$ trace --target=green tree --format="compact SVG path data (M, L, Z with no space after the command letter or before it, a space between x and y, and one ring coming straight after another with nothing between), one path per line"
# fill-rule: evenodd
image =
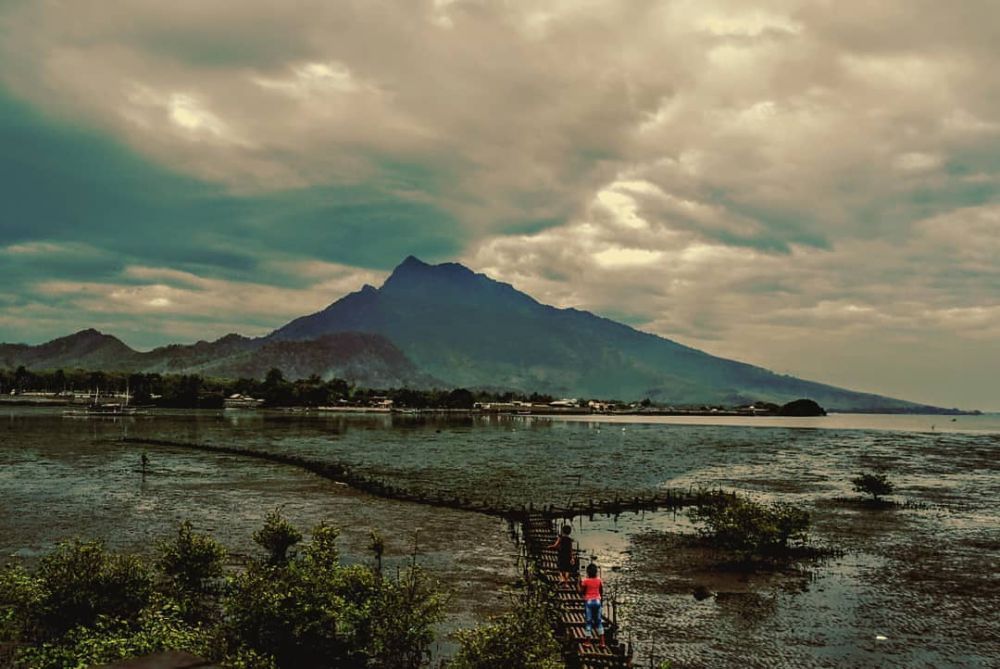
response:
M52 376L51 382L49 390L53 392L62 392L66 390L67 379L64 370L60 368Z
M40 610L47 594L43 581L31 574L19 564L8 564L0 572L0 642L13 643L30 640L38 636L41 632Z
M295 382L294 387L294 395L295 403L307 406L320 406L329 404L329 389L319 376L314 374L306 379L301 379Z
M719 496L694 508L689 512L691 519L704 525L698 531L706 538L721 547L739 552L745 558L778 554L786 550L791 542L802 544L808 540L808 532L811 522L809 512L785 503L762 504L744 497Z
M101 615L89 626L81 625L73 628L61 637L23 650L18 656L18 665L29 669L49 669L86 668L167 650L181 650L200 655L211 655L214 642L212 632L203 626L188 624L176 605L167 605L157 608L151 607L141 611L131 621Z
M287 553L289 549L302 540L302 533L289 522L281 516L279 509L275 509L267 514L264 526L253 534L253 540L264 549L268 551L270 564L277 565L285 563L288 558Z
M879 502L881 496L893 494L895 487L893 483L889 481L887 475L883 473L862 473L851 479L854 491L857 492L872 495L872 502Z
M91 625L101 616L126 619L136 616L149 602L152 592L152 577L148 568L138 557L112 554L106 551L103 542L73 540L59 544L53 553L42 558L35 574L36 586L31 589L36 597L30 611L24 611L21 626L26 629L35 629L44 636L58 635L80 625Z
M324 524L312 531L312 539L295 558L280 564L254 563L234 578L226 609L234 645L273 655L279 667L364 667L382 669L417 669L425 658L433 638L433 626L441 617L442 601L428 580L417 571L406 572L398 579L379 579L372 569L358 565L341 566L336 545L338 531Z
M281 370L277 368L272 368L267 373L260 389L260 394L267 404L274 406L286 406L292 404L293 396L293 385L286 380Z
M180 523L175 539L158 543L155 566L160 573L163 591L177 601L185 615L196 618L207 616L206 606L209 600L220 593L226 554L224 547L209 536L194 533L190 521Z
M468 390L464 388L459 388L451 391L445 399L445 404L448 408L459 409L470 409L474 406L475 399L472 393Z
M14 389L19 393L29 390L31 385L33 374L22 365L17 367L14 374L13 383Z
M206 536L196 534L186 522L178 528L177 536L158 544L156 563L159 576L156 580L135 556L109 554L99 542L69 541L41 560L33 573L17 566L0 569L0 642L20 645L12 666L22 669L84 668L167 649L186 650L233 669L316 669L339 666L350 669L416 669L425 665L444 603L433 582L417 568L404 571L393 578L382 578L369 566L340 564L336 529L324 524L316 527L296 555L280 560L252 560L244 570L230 577L224 590L215 589L221 569L222 549ZM269 515L263 535L302 536L275 512ZM201 606L212 614L195 619L183 599L202 594ZM288 542L263 540L262 544L274 547Z
M337 378L334 378L327 382L327 395L332 400L338 400L347 398L350 394L351 388L345 380Z
M514 610L493 618L490 622L473 629L458 631L455 635L459 643L459 651L449 665L449 669L492 669L500 667L512 669L558 669L563 666L559 646L553 635L543 601L530 595Z

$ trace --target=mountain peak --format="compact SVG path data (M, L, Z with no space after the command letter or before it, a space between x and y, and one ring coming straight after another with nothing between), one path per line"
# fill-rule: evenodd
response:
M249 338L234 332L225 335L210 343L219 344L241 343L250 341Z
M88 343L92 342L123 343L118 338L112 335L106 334L94 328L87 328L72 334L52 340L47 343L63 343L67 344L74 343Z
M475 276L474 272L463 265L456 263L444 263L432 265L421 260L410 254L397 266L383 284L381 289L406 286L416 283L421 283L426 280L451 282L457 279L466 278Z
M397 267L397 270L401 268L412 267L429 267L430 265L411 254L406 257Z

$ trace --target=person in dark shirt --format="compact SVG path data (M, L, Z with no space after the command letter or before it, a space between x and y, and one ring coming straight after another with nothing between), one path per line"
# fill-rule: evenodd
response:
M574 568L575 560L573 549L573 542L570 536L573 527L569 525L563 525L561 529L561 533L552 545L548 546L549 549L557 549L557 563L561 578L563 584L568 584Z

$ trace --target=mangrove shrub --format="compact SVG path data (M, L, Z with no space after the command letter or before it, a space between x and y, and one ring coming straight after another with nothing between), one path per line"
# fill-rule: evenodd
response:
M791 544L802 544L806 542L811 521L807 511L786 503L760 503L745 497L721 495L692 509L689 514L693 521L702 523L699 533L717 546L741 553L745 557L756 556L772 556L787 550Z
M452 662L448 664L449 669L494 669L500 667L515 669L559 669L563 666L559 646L553 635L543 601L529 595L514 610L496 617L489 622L474 629L458 631L455 635L461 647Z
M194 533L189 523L181 524L175 538L159 544L155 559L148 563L136 556L109 553L100 542L72 541L61 544L31 572L18 565L0 568L0 666L30 669L84 668L164 650L188 651L231 669L315 669L338 666L347 669L415 669L425 665L434 639L433 628L443 614L443 600L432 582L417 568L384 579L371 566L342 566L336 544L339 532L326 524L318 526L294 556L287 551L303 534L274 511L256 537L268 551L267 556L250 560L244 569L226 575L223 570L224 550L209 537ZM5 648L18 648L13 657L2 657Z
M862 473L855 477L851 480L855 492L871 495L874 502L879 502L881 496L893 494L895 488L894 484L889 481L886 474L882 473Z

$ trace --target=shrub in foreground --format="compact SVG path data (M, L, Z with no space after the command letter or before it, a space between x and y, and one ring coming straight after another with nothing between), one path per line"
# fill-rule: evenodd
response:
M184 619L181 607L168 603L143 609L134 620L129 621L100 615L92 625L79 625L53 640L25 650L18 655L18 665L35 669L61 669L76 668L83 669L125 658L145 655L165 650L180 649L200 655L212 654L213 640L212 631L199 625L191 625Z
M69 541L61 545L32 572L16 565L0 569L0 643L21 647L9 666L27 669L83 668L164 650L188 651L233 669L304 669L334 667L365 669L415 669L426 664L433 638L433 626L442 618L443 598L419 568L386 579L369 566L341 566L336 545L338 531L324 524L314 529L310 540L293 556L288 556L289 538L303 536L276 513L269 515L260 542L268 553L227 578L222 573L224 550L209 537L193 533L190 524L182 524L175 539L161 543L151 565L137 557L107 552L100 542Z
M559 647L553 635L542 600L528 595L514 610L494 618L488 623L469 630L461 630L455 635L460 645L459 651L448 667L452 669L494 669L500 667L515 669L558 669L563 666Z
M191 522L185 521L179 525L176 537L172 540L163 541L158 544L155 566L160 576L160 586L166 595L181 605L182 612L190 619L209 617L215 597L221 594L223 588L224 562L227 554L225 548L210 536L194 533Z
M439 620L443 611L443 601L425 575L416 569L401 574L398 579L382 579L369 566L340 566L336 540L339 531L321 524L313 532L313 539L296 558L278 566L270 563L256 563L234 578L226 606L229 634L235 645L273 656L280 667L366 667L390 669L413 669L422 665L433 640L432 626Z

